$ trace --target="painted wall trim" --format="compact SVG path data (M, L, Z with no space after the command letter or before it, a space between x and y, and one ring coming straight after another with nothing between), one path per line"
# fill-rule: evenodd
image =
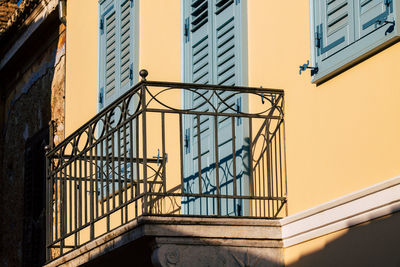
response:
M400 210L400 176L398 176L355 192L333 200L296 214L290 216L280 220L282 227L282 232L283 246L288 247L347 228L380 217L391 214Z
M37 7L39 10L36 14L35 10L32 15L33 17L32 19L28 18L24 23L29 25L25 31L12 46L0 62L0 70L4 68L4 67L9 61L19 50L23 45L33 34L45 20L52 12L57 11L58 0L50 0L46 1L46 5L42 4Z

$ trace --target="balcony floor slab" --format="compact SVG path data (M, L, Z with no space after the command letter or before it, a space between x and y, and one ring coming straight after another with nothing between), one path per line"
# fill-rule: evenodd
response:
M45 265L46 267L61 266L176 266L283 266L283 244L280 224L278 220L239 218L189 217L177 216L141 216L133 221L113 230L106 234L84 245Z

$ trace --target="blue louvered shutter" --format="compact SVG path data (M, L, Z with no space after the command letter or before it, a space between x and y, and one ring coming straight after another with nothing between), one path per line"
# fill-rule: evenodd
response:
M214 4L214 21L213 25L215 54L214 52L214 80L216 84L221 85L234 86L243 85L243 80L242 75L243 71L242 54L241 6L239 1L227 0L217 0ZM220 116L218 120L218 144L220 193L224 195L233 195L234 193L232 146L232 118ZM245 151L243 151L244 144L243 121L240 119L235 119L235 123L236 173L238 195L248 195L249 191L248 175L245 169L244 158L246 158ZM241 94L235 94L227 92L218 92L218 97L214 100L218 107L218 112L229 113L241 112L245 110L246 98ZM249 210L248 203L234 199L221 199L221 214L226 215L238 215L236 210L240 209L243 215L248 215Z
M119 34L120 54L119 52L120 84L120 94L122 94L132 87L133 83L133 75L135 72L133 64L134 47L135 43L134 40L135 32L134 17L133 0L124 0L120 5L120 23L119 27L120 29Z
M185 34L184 39L184 50L185 56L184 69L184 76L185 82L204 84L210 84L213 80L212 25L211 12L212 6L211 1L205 0L186 0L184 3L184 11L185 15L184 28ZM198 127L200 127L200 142L201 166L202 186L201 193L215 193L215 172L211 166L214 161L213 140L213 124L212 117L205 116L201 116L199 124L196 116L184 116L184 160L185 164L184 169L185 189L186 193L200 193L199 187L198 140ZM207 100L214 101L210 99L211 93L207 90L199 90L193 93L186 91L184 94L184 108L193 108L198 111L207 112L211 111L211 107ZM211 199L189 198L183 200L184 208L184 212L188 214L212 214L216 212L206 208L214 206Z
M123 0L121 1L117 1L119 4L119 12L120 16L119 21L119 66L119 96L123 94L133 86L133 74L138 72L134 65L134 47L136 44L134 41L135 35L134 0ZM124 131L119 136L124 137L126 144L122 144L119 152L121 157L128 157L135 151L132 151L130 143L131 142L130 131L129 125L125 125L125 127L120 129ZM124 176L129 176L131 168L129 162L126 169L122 168L121 173ZM134 101L131 101L130 105L132 105L131 110L133 110Z
M318 70L313 77L313 82L320 83L337 74L393 43L399 39L397 28L392 24L396 23L396 6L393 0L312 0L312 31L314 43L312 52L314 63Z
M99 59L99 109L103 108L112 102L129 89L133 84L134 62L134 40L135 36L134 13L133 0L106 0L100 3L100 26Z
M184 74L185 82L191 82L201 84L216 84L233 86L242 84L242 63L241 26L240 28L241 11L239 1L225 0L189 0L184 2L185 19L184 24L184 53L185 57L184 64ZM202 194L216 194L215 145L214 135L215 131L214 117L201 116L200 125ZM197 116L186 116L184 120L184 130L183 134L185 139L184 159L185 191L189 193L199 193L198 161L197 136L198 127ZM228 176L226 170L232 166L232 122L230 118L220 117L218 121L218 154L220 167L219 180L221 194L233 194L232 174L231 168ZM218 97L214 96L211 99L211 92L206 90L199 90L193 93L186 92L184 96L184 108L193 108L199 111L211 111L207 101L218 107L218 112L236 112L237 109L241 109L244 102L241 95L236 95L218 92ZM204 215L217 214L217 199L207 198L185 198L183 202L184 212L188 214L200 214ZM241 163L243 139L243 126L240 121L236 121L236 147L238 151L237 173L240 180L243 176L243 164ZM235 215L235 209L240 203L234 200L221 200L220 205L222 215ZM239 194L250 191L244 188L243 179L238 181Z
M117 80L118 73L116 68L117 64L117 54L118 50L117 35L117 23L118 16L114 2L115 1L110 0L106 1L103 1L100 6L100 26L99 55L99 109L101 109L112 101L118 93Z
M100 2L99 45L99 90L98 109L101 110L111 103L132 87L133 83L134 63L135 28L134 7L134 0L105 0ZM106 140L103 141L103 156L108 155L109 158L116 157L126 157L131 156L130 132L129 125L121 128ZM104 179L113 179L118 180L130 175L130 165L123 166L118 170L113 169L116 164L110 161L103 164L104 171L105 175ZM118 190L118 183L112 184L106 181L103 185L103 197L107 194L111 194L114 190ZM121 114L114 114L120 110L116 109L111 115L110 120L110 126L115 127L118 119ZM118 138L125 137L127 143L118 142ZM122 177L114 177L117 172ZM116 144L121 143L119 149Z

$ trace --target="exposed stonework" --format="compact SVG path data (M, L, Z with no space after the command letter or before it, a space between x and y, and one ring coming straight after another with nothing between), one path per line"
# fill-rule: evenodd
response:
M7 28L8 24L8 22L18 7L14 2L16 1L2 1L4 2L0 2L0 34Z
M51 35L35 39L40 43L36 44L39 49L34 49L22 57L18 63L18 72L13 73L14 76L0 76L0 94L3 102L0 123L0 155L0 160L4 159L0 163L0 215L0 262L0 266L22 266L23 248L22 249L23 234L24 200L24 172L25 166L24 157L26 141L48 125L50 120L54 120L57 126L55 134L55 143L59 143L64 137L64 114L65 70L65 27L57 24L52 26ZM4 73L10 67L15 68L15 63L11 61L12 66L8 65L0 71ZM46 216L43 211L41 217Z
M55 122L54 137L54 141L53 139L55 145L59 144L65 137L64 125L65 123L65 104L64 106L65 92L65 27L61 23L60 28L61 34L58 41L57 47L56 60L56 64L54 68L54 74L52 83L51 88L51 120Z
M40 0L24 0L17 6L18 1L12 0L14 1L5 1L0 4L0 34L7 31L20 27L23 23L26 18L30 15L33 10L40 2Z

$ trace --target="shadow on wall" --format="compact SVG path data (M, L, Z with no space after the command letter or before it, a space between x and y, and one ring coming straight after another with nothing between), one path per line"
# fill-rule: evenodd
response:
M0 78L3 115L0 136L1 149L0 156L0 211L1 215L0 230L0 266L41 266L45 258L44 241L45 230L44 226L45 210L44 195L45 189L44 174L44 152L42 148L48 141L48 122L56 117L62 125L64 121L64 72L65 41L63 29L56 23L52 24L41 25L31 38L27 40L16 54L0 71ZM62 139L64 130L60 128L59 134Z
M305 255L300 255L299 259L286 265L289 267L330 266L340 267L371 266L378 267L382 266L387 267L400 267L400 211L390 215L373 220L372 221L351 227L342 235L332 241L328 242L321 248L315 251ZM297 245L297 249L307 249L307 243ZM308 242L310 246L317 243L319 239L315 239ZM292 251L294 247L286 249Z

